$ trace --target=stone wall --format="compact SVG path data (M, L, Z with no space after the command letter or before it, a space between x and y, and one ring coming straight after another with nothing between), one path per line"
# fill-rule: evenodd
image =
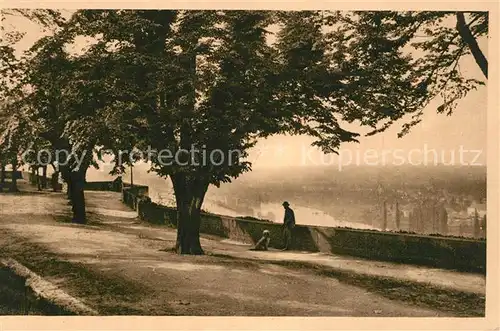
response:
M83 190L90 191L109 191L122 192L122 183L117 180L112 181L102 181L86 182ZM21 174L21 171L19 177L27 181L33 185L37 185L37 180L40 180L44 177L41 175L36 175L30 172L23 171ZM56 185L56 190L59 191L63 189L63 184L60 176ZM48 187L52 189L52 180L49 176L46 179ZM145 186L138 186L138 190L142 190L147 195L148 188ZM123 184L123 186L127 186L127 184Z
M7 170L5 172L5 179L12 179L14 173L17 179L22 179L23 177L23 175L21 171L11 172L13 171Z
M129 191L130 192L138 196L148 196L149 192L149 190L148 186L143 185L139 185L133 184L135 185L131 186L130 183L123 183L123 189L128 189Z
M294 230L293 250L330 253L347 255L377 260L405 263L452 269L463 271L485 273L486 267L486 240L478 240L388 232L340 228L297 225ZM250 244L255 243L266 229L271 232L271 247L278 248L284 247L281 224L250 220L206 213L202 213L201 232ZM177 223L175 209L152 203L147 199L142 198L125 188L123 192L123 202L137 211L140 218L148 222L175 227Z
M30 172L23 171L21 177L19 177L27 181L31 184L36 186L38 180L42 181L43 176L42 175L38 175L38 176ZM56 191L60 191L64 188L62 182L58 181L56 182L58 183L52 183L52 181L51 177L46 177L46 182L47 188L45 189L54 189L53 185L55 184L55 189Z
M119 181L115 180L116 181L102 181L86 182L84 188L85 191L108 191L121 192L124 184Z

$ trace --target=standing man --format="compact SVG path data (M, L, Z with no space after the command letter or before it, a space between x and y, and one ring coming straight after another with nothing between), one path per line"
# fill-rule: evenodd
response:
M282 204L285 210L284 218L284 222L283 226L284 230L284 234L285 246L283 250L288 250L291 248L292 234L292 230L295 226L295 218L293 210L289 207L291 205L286 201Z

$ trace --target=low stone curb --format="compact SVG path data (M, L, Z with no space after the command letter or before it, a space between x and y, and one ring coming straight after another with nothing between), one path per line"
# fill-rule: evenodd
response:
M95 310L86 305L78 299L71 296L53 284L32 271L15 260L11 258L6 258L4 259L0 259L0 268L5 268L9 270L18 277L25 280L26 296L25 300L41 306L50 306L52 307L51 311L54 311L54 306L57 315L88 315L95 316L100 314Z

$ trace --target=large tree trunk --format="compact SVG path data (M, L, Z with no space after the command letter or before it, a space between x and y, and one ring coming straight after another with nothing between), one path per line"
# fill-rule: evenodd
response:
M37 166L35 170L35 178L37 186L38 191L41 191L42 189L40 177L40 173L39 172L40 168Z
M33 185L37 182L36 181L35 166L31 165L29 169L30 170L29 179L29 184Z
M19 191L17 185L17 173L16 173L18 165L17 162L17 160L13 160L15 161L12 161L12 172L11 185L9 191L12 192L17 192Z
M73 217L73 222L82 224L86 223L86 211L84 190L86 179L86 173L90 165L92 158L92 149L86 151L86 155L83 160L81 164L78 165L80 169L74 169L70 170L69 177L68 186L70 189L70 196L72 205Z
M0 192L2 191L5 184L5 166L4 164L0 164Z
M68 166L61 166L60 168L61 176L63 180L66 184L66 193L69 203L71 203L71 180L70 171Z
M56 171L51 175L51 185L53 193L58 191L59 177L59 173L60 172Z
M47 167L48 166L44 165L42 167L42 172L41 185L42 189L47 189Z
M456 14L457 22L456 27L462 39L467 45L471 51L472 54L476 62L480 68L486 78L488 78L488 62L485 56L481 50L478 44L476 39L467 25L465 19L463 12L457 12Z
M69 175L68 178L66 181L67 186L66 189L66 196L69 204L73 203L72 202L72 194L71 183L71 179Z
M53 169L53 173L51 176L51 185L53 192L57 192L58 191L59 177L59 169L53 164L55 163L51 163L51 165Z
M171 180L173 184L177 207L177 237L175 250L179 254L202 255L204 252L201 246L200 240L201 208L208 186L208 181L201 178L196 178L192 180L188 180L184 174L171 175Z
M58 165L57 167L63 181L66 185L66 192L68 204L71 204L71 175L70 177L71 169L66 158L67 155L63 153L59 153ZM68 140L60 138L51 141L54 151L58 150L65 151L71 151L71 146Z
M75 223L83 224L86 223L86 217L85 198L84 194L85 178L86 169L84 170L72 171L70 175L70 193L72 205L73 219L71 220Z
M184 204L179 206L177 212L177 237L175 251L180 254L200 255L205 254L201 246L199 235L200 221L200 211L195 209L190 208L187 204Z

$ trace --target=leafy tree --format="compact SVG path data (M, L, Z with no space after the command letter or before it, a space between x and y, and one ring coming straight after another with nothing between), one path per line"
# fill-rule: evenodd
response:
M86 76L85 62L80 59L70 57L64 49L65 43L64 34L57 34L54 36L43 38L30 50L34 55L28 62L24 84L29 86L31 91L24 100L31 108L31 119L38 124L35 134L49 142L53 152L52 157L58 160L58 169L68 186L68 197L72 205L74 222L81 223L86 223L84 188L86 173L89 167L93 162L93 151L97 141L95 129L99 128L94 119L85 111L93 106L94 97L91 90L85 88L85 84L89 83ZM78 137L73 134L77 131L79 132Z
M179 253L199 254L203 252L199 243L200 211L208 186L231 180L250 168L250 164L244 161L248 148L254 146L258 138L280 133L307 134L317 138L315 144L328 152L334 152L342 141L354 141L357 134L342 129L337 118L357 115L343 112L341 100L352 103L360 102L369 103L359 94L361 100L352 99L341 89L354 88L355 82L348 86L342 81L352 73L342 73L334 66L322 31L323 19L315 12L283 13L255 11L83 11L76 12L67 29L75 34L98 37L99 41L87 52L86 57L96 59L95 68L106 68L107 76L99 78L98 86L106 87L107 94L112 96L99 105L111 125L120 123L120 129L127 125L130 133L109 136L114 140L101 143L108 146L150 146L157 151L166 150L176 160L157 154L150 155L152 170L172 181L175 193L178 213L178 238L176 248ZM276 22L284 23L275 46L267 42L267 27ZM370 124L391 114L374 115L381 106L374 104L364 115ZM213 156L208 161L199 154ZM364 72L365 77L379 72Z
M471 53L487 79L487 61L476 40L488 36L488 12L432 12L422 11L405 12L385 11L369 12L365 11L330 15L325 18L336 28L329 35L333 52L345 70L360 70L364 72L379 72L379 76L371 74L360 79L354 90L348 90L347 93L368 93L374 96L370 102L382 103L387 106L386 110L373 117L374 122L372 134L382 132L407 114L412 114L411 120L404 124L400 136L406 134L412 127L420 122L423 111L430 101L438 98L443 101L436 111L451 115L459 100L463 98L471 91L485 84L483 80L461 71L460 62ZM360 113L353 107L347 106L346 111L358 118ZM381 121L381 117L385 117L384 113L390 113L389 121ZM394 103L405 103L405 108L398 107ZM381 93L387 100L378 99Z
M15 45L24 37L25 33L17 30L14 28L9 29L8 17L19 17L24 18L36 23L44 29L53 29L62 25L64 21L59 11L46 9L25 9L7 8L1 9L0 14L0 73L2 77L0 88L0 95L2 99L6 97L11 89L17 84L22 71L20 66L22 62L15 54Z
M111 92L118 100L108 108L114 115L122 113L113 123L127 124L137 135L122 136L123 145L134 143L141 147L149 146L158 151L166 151L177 158L167 160L160 155L151 155L152 170L172 181L175 193L178 212L178 238L176 248L179 253L198 254L203 252L199 242L200 210L209 184L217 185L236 177L242 172L250 170L250 164L243 160L247 149L255 145L257 138L285 132L315 134L319 144L329 149L332 143L350 139L355 135L341 129L326 107L316 110L320 102L304 97L299 100L286 88L287 72L293 65L280 59L277 49L266 44L267 26L276 19L272 12L211 11L80 11L73 19L74 25L85 26L87 35L102 34L102 39L89 53L98 52L92 56L100 56L102 65L119 70L109 72L115 87ZM322 123L315 127L306 123L306 118ZM200 153L212 156L211 160L201 157ZM320 68L312 79L318 80ZM293 104L301 108L294 113ZM111 43L115 49L106 52ZM197 156L189 153L197 150ZM129 105L124 111L123 104Z
M2 48L2 68L8 75L9 80L4 80L1 91L8 95L16 97L16 107L22 107L28 110L23 113L23 118L31 124L29 128L24 127L24 132L18 129L16 136L31 140L30 148L36 151L50 147L54 151L63 151L70 152L68 160L65 153L59 154L60 160L58 167L68 185L68 194L73 206L73 221L78 222L85 222L85 206L83 190L87 168L92 162L92 151L94 146L92 141L83 142L80 138L77 142L71 134L71 130L79 130L78 125L82 119L88 121L84 114L79 115L79 106L89 106L70 96L81 96L86 90L75 91L81 81L78 70L81 64L68 56L64 49L64 33L57 32L54 36L42 38L34 46L23 58L17 59L14 55L14 45L23 35L14 31L7 45ZM34 21L47 28L55 28L64 26L64 21L59 11L47 10L22 10L12 9L1 12L8 15L19 15ZM28 147L25 143L22 149L15 150L18 154ZM16 123L18 119L15 115L10 122ZM42 166L44 176L46 173L46 165ZM9 130L4 130L4 134L9 135ZM38 167L34 161L34 168ZM83 162L74 162L79 160Z
M32 124L26 116L26 108L16 109L19 100L23 92L18 89L23 73L23 63L22 59L18 58L15 53L15 44L23 38L25 34L15 29L6 29L9 16L23 17L40 25L45 29L52 28L62 23L62 18L59 12L54 10L37 9L33 10L27 9L2 9L0 13L0 19L2 24L0 26L0 74L2 78L0 82L0 97L3 103L0 112L0 161L2 173L0 186L4 185L5 176L4 172L6 164L11 164L14 171L19 167L20 155L33 141L30 140L37 138L29 135ZM11 190L17 191L15 178L13 178Z
M31 137L27 133L29 130L29 124L22 109L21 110L17 109L15 111L11 108L12 104L6 103L0 113L0 161L3 167L8 164L10 164L12 168L12 175L10 191L13 192L18 192L15 173L22 164L21 153L29 147Z

